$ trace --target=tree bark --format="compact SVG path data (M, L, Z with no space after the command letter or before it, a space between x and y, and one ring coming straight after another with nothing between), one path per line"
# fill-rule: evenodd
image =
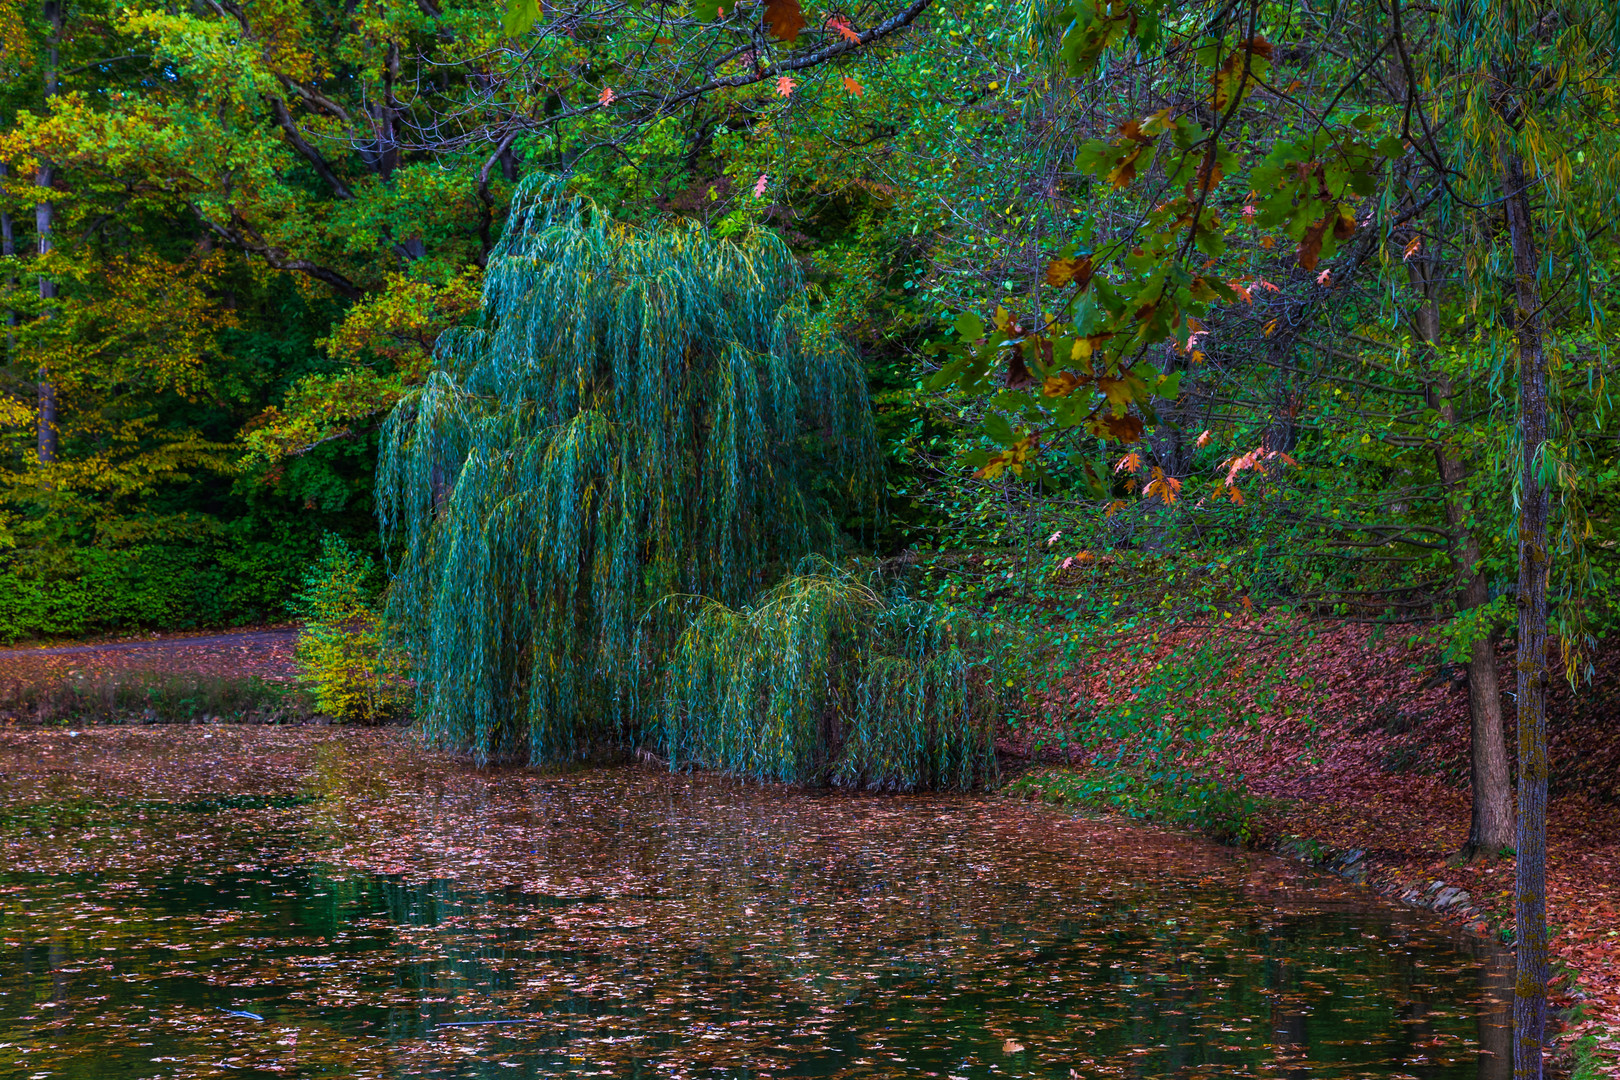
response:
M37 373L38 410L37 447L40 463L49 465L57 460L59 447L56 387L48 367L41 366ZM58 78L59 47L63 28L62 0L45 0L43 7L44 20L48 28L43 73L45 106L47 110L59 87ZM47 194L36 203L37 255L43 260L53 249L54 204ZM42 318L51 318L51 303L58 295L57 284L42 271L38 275L38 292L42 305ZM50 162L41 161L35 175L35 186L49 193L54 179L54 169Z
M16 253L13 221L8 207L0 205L0 255L9 260ZM17 324L17 314L15 310L8 308L5 313L6 337L6 361L11 362L15 349L15 328ZM17 282L15 275L8 273L6 284L8 294L16 288ZM9 177L9 164L0 161L0 182Z
M1467 858L1494 857L1516 843L1510 768L1506 748L1495 640L1493 633L1471 644L1467 668L1468 678L1472 804L1470 834L1462 855ZM1434 452L1444 500L1444 511L1451 538L1451 556L1459 585L1458 610L1464 612L1484 606L1489 600L1488 584L1480 568L1480 542L1469 522L1471 508L1465 487L1466 467L1452 443L1443 438L1435 442ZM1418 260L1409 264L1409 276L1423 298L1414 320L1420 337L1431 349L1438 344L1440 334L1437 283L1433 270ZM1437 370L1424 385L1429 406L1437 411L1448 433L1456 428L1452 380Z
M1548 771L1546 737L1547 647L1549 554L1548 550L1549 490L1543 479L1542 455L1548 428L1548 373L1541 335L1541 300L1532 212L1521 159L1510 152L1503 158L1503 191L1513 256L1516 346L1518 355L1518 415L1522 445L1519 488L1518 565L1517 716L1519 763L1516 889L1515 1080L1538 1080L1542 1077L1549 969L1546 917L1546 826Z
M55 385L49 367L42 365L37 372L38 407L37 412L37 446L39 459L42 464L54 463L58 456L57 398ZM37 254L42 258L51 252L55 209L49 198L38 201L36 208ZM48 304L58 296L56 283L42 271L38 275L38 294L42 302L42 318L48 319L52 316ZM53 179L53 170L49 165L41 164L35 175L35 186L49 189Z

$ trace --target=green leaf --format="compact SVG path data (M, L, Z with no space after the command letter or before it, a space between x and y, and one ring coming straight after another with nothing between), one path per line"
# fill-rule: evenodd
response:
M516 37L529 31L538 20L540 15L538 0L509 0L504 20L504 32L509 37Z
M946 389L954 385L972 359L972 356L959 356L943 366L940 370L929 377L926 383L927 390L941 390Z
M954 324L954 328L964 341L974 341L985 336L985 326L982 319L976 312L968 311L959 316Z

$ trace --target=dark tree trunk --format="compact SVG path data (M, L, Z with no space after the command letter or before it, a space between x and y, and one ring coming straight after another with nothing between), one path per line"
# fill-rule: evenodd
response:
M39 459L42 464L54 463L58 457L57 391L51 372L42 365L37 374L38 410L37 445ZM44 0L43 14L48 30L43 69L44 97L47 112L58 89L58 57L63 25L63 10L60 0ZM37 254L42 259L51 252L53 245L54 205L48 195L37 202L36 211ZM38 292L42 303L42 318L51 318L51 303L57 296L57 284L42 271L38 276ZM54 182L54 169L49 162L41 161L35 175L35 186L48 192Z
M13 220L7 207L0 206L0 255L9 260L16 252ZM9 307L5 313L6 337L6 362L12 361L15 348L15 328L17 324L17 312ZM6 285L8 293L16 289L17 281L14 275L8 274ZM0 161L0 182L9 176L9 165Z
M1549 554L1548 548L1549 490L1543 480L1541 458L1548 427L1548 375L1542 340L1537 255L1530 202L1521 160L1511 153L1504 158L1504 198L1512 248L1515 283L1515 332L1518 356L1518 416L1522 441L1518 530L1518 567L1517 716L1519 763L1516 896L1515 1080L1538 1080L1542 1077L1549 974L1545 881L1548 766L1546 738L1547 647Z
M58 456L57 397L52 374L47 367L41 366L37 373L38 410L37 445L39 459L42 464L54 463ZM42 258L52 251L52 231L54 223L54 206L49 198L37 202L36 214L37 253ZM51 318L49 303L57 297L57 285L42 270L38 276L38 294L42 302L43 318ZM53 169L42 163L36 173L35 182L38 187L49 188L53 179Z
M1494 634L1472 644L1468 662L1472 807L1470 833L1464 852L1466 858L1494 857L1516 843L1510 768L1506 747ZM1458 584L1459 611L1474 610L1488 602L1488 584L1480 568L1480 544L1469 523L1470 509L1465 488L1466 468L1454 445L1443 438L1434 445L1436 464L1443 491L1445 515L1451 538L1451 555ZM1412 263L1410 276L1423 298L1414 320L1420 337L1430 346L1437 345L1440 336L1437 275L1421 261ZM1455 431L1454 389L1448 376L1435 372L1425 386L1428 404L1437 411L1447 432Z

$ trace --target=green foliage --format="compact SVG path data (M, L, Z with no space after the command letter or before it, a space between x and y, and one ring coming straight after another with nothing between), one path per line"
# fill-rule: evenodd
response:
M740 611L713 601L701 602L672 651L662 675L653 739L675 768L697 766L782 782L895 790L966 789L993 781L997 772L993 743L998 706L984 642L936 606L829 567L789 577Z
M87 636L130 628L163 629L224 626L282 617L286 598L296 586L296 568L314 556L314 539L288 522L250 515L229 522L197 521L189 535L159 535L143 542L117 544L67 532L47 547L24 547L0 556L0 640Z
M864 380L850 355L807 315L797 265L781 242L762 232L736 243L681 224L642 229L614 222L600 207L567 196L559 184L540 181L522 192L486 274L483 311L476 327L444 336L435 369L394 411L386 427L377 498L384 537L401 552L388 609L412 655L429 737L486 758L570 761L602 742L634 736L628 693L677 628L667 607L651 617L646 656L631 650L639 619L659 597L682 592L742 604L802 556L839 546L831 517L845 506L870 505L876 490L875 446Z
M320 558L304 575L302 588L289 606L302 622L296 653L298 663L321 711L335 719L358 723L377 723L399 712L400 695L387 669L383 636L376 610L380 580L374 561L334 534L325 536Z
M1249 847L1261 838L1260 813L1264 806L1241 786L1220 777L1208 777L1180 770L1145 773L1125 769L1092 767L1083 772L1048 770L1027 774L1008 784L1007 794L1065 806L1090 807L1191 829L1228 843Z

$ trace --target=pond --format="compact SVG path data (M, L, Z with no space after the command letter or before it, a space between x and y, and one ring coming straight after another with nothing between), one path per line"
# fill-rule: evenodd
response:
M238 1076L752 1078L787 1077L1089 1080L1094 1077L1507 1078L1506 959L1433 920L1291 862L1114 821L1091 820L998 797L821 795L627 767L558 774L476 769L416 748L402 733L222 727L0 732L0 1077L95 1078Z

